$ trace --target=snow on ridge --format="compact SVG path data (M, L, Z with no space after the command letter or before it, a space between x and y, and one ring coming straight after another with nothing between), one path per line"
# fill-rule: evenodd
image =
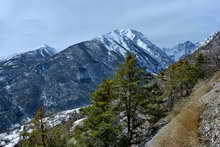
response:
M117 30L121 36L125 36L132 40L136 37L136 36L131 29L120 29L122 30Z
M115 30L115 31L107 33L107 34L100 36L97 38L96 39L100 40L105 46L109 51L109 55L111 51L114 51L122 55L123 56L127 55L126 54L129 49L129 48L125 42L123 37L119 30ZM130 35L129 33L130 37L132 37L131 34Z
M50 45L44 44L42 45L41 45L37 47L36 47L32 50L37 50L43 48L53 48L49 46Z
M43 45L42 45L36 48L31 51L27 52L28 53L34 53L35 51L40 53L43 58L45 55L45 53L50 56L51 56L57 53L57 50L56 49L49 46L45 44Z
M50 127L52 127L56 126L60 124L64 121L69 121L67 120L71 117L70 115L75 112L78 113L79 113L79 111L82 107L74 109L73 109L60 112L59 112L55 115L54 116L45 118L45 122L46 120L50 125Z
M50 45L43 44L43 45L36 47L35 48L28 51L23 51L11 54L11 55L6 56L2 56L0 57L0 61L7 60L9 60L17 57L23 54L30 53L28 54L32 54L36 51L39 51L42 56L44 57L44 53L42 52L45 52L49 55L53 55L59 52L60 51L54 48L49 46Z
M101 41L106 47L108 49L111 51L115 51L119 53L123 56L125 56L128 51L131 51L131 48L128 46L127 41L128 40L134 41L132 42L136 44L141 48L143 49L147 49L147 44L150 45L152 45L152 43L140 32L130 29L118 29L113 31L98 37L97 39ZM137 43L138 42L140 43Z
M126 37L132 40L136 37L136 33L135 35L134 30L128 29L117 29L104 35L102 36L113 38L111 39L116 39L116 41L118 37L121 38L122 37Z
M136 54L139 63L144 66L147 67L149 72L157 72L162 69L166 68L171 62L172 61L169 56L166 55L166 53L154 44L142 33L132 29L118 29L103 35L96 38L94 39L100 41L106 48L108 50L108 54L111 55L113 51L114 52L123 57L125 57L128 52L132 52ZM148 55L150 56L145 56Z
M194 43L190 41L186 41L182 43L180 43L171 48L165 48L163 49L165 53L166 52L174 61L177 61L183 57L187 55L191 54L197 50L199 44L198 43Z
M57 51L58 50L54 48L49 46L50 45L44 44L40 46L34 49L33 48L33 52L35 50L43 50L49 54L52 53L56 53Z
M218 31L214 33L209 36L208 38L201 42L199 42L200 46L197 47L199 48L205 46L215 38L220 31Z

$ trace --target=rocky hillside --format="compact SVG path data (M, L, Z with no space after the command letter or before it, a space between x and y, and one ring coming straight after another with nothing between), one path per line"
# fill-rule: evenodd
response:
M208 40L194 53L191 55L186 57L185 59L192 63L194 63L197 56L202 54L205 58L205 62L201 70L205 71L205 76L206 78L199 82L194 88L190 96L183 98L186 100L181 99L182 103L176 103L175 106L178 110L174 116L170 115L170 122L161 129L159 131L145 146L148 147L176 147L193 146L198 147L202 146L207 147L216 147L220 146L220 135L219 118L220 120L219 112L220 96L219 98L220 85L219 81L220 79L219 66L220 62L219 58L220 54L220 32L217 32ZM172 114L175 110L169 114Z
M0 61L0 132L12 126L12 124L19 123L26 118L31 118L39 107L44 107L47 111L56 112L71 109L89 104L89 95L102 80L112 75L119 65L124 59L127 52L132 52L136 54L140 65L146 67L149 72L157 73L169 65L174 62L161 49L149 41L142 33L128 29L124 30L117 30L89 41L82 42L71 46L61 52L57 53L51 48L47 46L40 47L39 49L21 54L5 60Z
M191 62L194 62L195 57L199 55L200 54L204 55L206 59L206 65L204 65L204 70L208 72L211 74L216 71L220 69L220 32L216 32L208 38L198 50L190 56L189 56L185 58Z
M176 117L167 116L171 118L170 122L161 129L159 131L148 143L146 143L145 147L177 147L175 146L182 147L188 146L203 147L218 147L220 144L219 129L218 121L220 117L218 113L219 111L219 104L220 96L219 98L220 84L219 82L220 78L220 74L218 71L212 78L203 81L197 84L190 96L186 98L182 107L177 102L176 107L179 107L178 113L174 116Z

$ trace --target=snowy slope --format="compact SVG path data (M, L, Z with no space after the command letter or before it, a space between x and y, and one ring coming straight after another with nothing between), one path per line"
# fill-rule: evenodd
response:
M30 50L30 51L25 52L21 52L15 53L11 55L4 57L0 57L0 61L8 60L28 54L29 56L33 55L31 56L36 56L36 55L44 57L52 56L58 53L60 50L54 48L46 44L43 44L43 45L36 47L35 48Z
M217 32L216 32L212 34L205 40L199 43L201 45L198 47L202 47L205 46L211 42L217 35L219 32L218 30Z
M56 54L57 52L57 50L56 49L49 46L45 44L43 45L42 45L38 47L37 47L31 51L25 52L25 54L27 54L31 56L32 54L32 56L45 57L50 57ZM18 54L21 55L23 54Z
M190 41L188 41L178 44L172 48L165 48L163 49L165 53L166 52L174 61L177 61L183 57L191 54L196 50L197 50L200 45L201 44L197 43L195 44Z
M125 57L126 53L131 52L135 53L137 56L138 62L143 66L147 67L150 72L156 73L165 68L173 62L167 54L158 47L148 40L148 38L144 36L145 35L135 30L129 29L122 29L120 30L116 30L112 32L108 33L97 38L97 39L101 41L105 47L109 50L109 54L117 54L121 56Z

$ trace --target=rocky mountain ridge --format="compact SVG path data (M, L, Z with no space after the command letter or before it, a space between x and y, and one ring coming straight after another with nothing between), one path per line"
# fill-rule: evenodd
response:
M28 77L32 76L32 78L36 78L36 84L42 80L38 78L38 74L35 67L40 63L45 61L56 53L54 49L48 46L42 46L32 51L31 51L13 56L13 57L0 61L0 94L1 92L0 101L0 119L1 121L0 130L5 129L5 126L7 126L13 122L15 123L22 120L17 119L26 113L22 110L26 109L31 114L35 114L34 108L39 105L35 103L35 96L32 97L32 93L34 95L35 92L31 93L28 92L29 90L36 91L39 89L34 86L31 81ZM28 114L26 118L30 117ZM29 99L30 96L33 99ZM13 93L16 91L18 93ZM19 97L19 95L24 97Z
M145 38L142 33L128 29L123 30L117 30L92 40L83 42L73 45L58 53L52 48L46 45L40 47L36 50L20 54L0 62L0 94L1 92L0 101L0 132L12 126L11 124L19 123L26 118L31 118L39 107L45 107L46 111L57 112L75 108L89 104L89 95L103 79L112 75L117 68L119 64L123 62L126 52L131 51L137 55L139 64L148 68L148 70L155 73L167 67L172 61L166 54L155 45Z
M90 94L102 80L113 75L119 64L123 62L127 51L135 53L138 59L138 63L152 73L157 73L167 67L174 62L165 52L151 42L141 33L137 31L129 29L123 29L121 30L116 30L107 34L98 37L89 41L82 42L71 46L60 52L57 52L52 48L46 45L42 46L36 50L20 54L8 59L0 61L0 132L10 128L13 124L20 123L27 118L32 118L38 108L43 106L47 111L54 112L58 112L84 106L89 104L89 96Z
M105 47L109 50L109 53L114 52L118 54L123 57L126 56L127 51L128 52L132 52L136 54L140 65L142 66L146 66L150 72L157 73L162 70L168 67L173 61L167 56L166 52L164 52L158 47L154 44L143 34L142 33L135 30L129 29L124 29L120 30L114 30L114 31L101 36L96 39L100 40Z

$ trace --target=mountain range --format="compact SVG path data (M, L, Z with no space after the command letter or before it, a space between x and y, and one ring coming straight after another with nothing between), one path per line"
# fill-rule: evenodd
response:
M151 73L156 74L165 69L171 64L185 56L192 53L198 48L198 44L195 44L189 41L177 45L173 48L167 49L162 49L154 44L144 35L136 30L127 29L115 30L111 32L95 38L91 40L82 42L69 47L58 53L54 48L44 45L32 51L26 52L0 61L0 133L14 126L14 124L21 123L29 118L32 118L38 108L43 107L49 112L58 112L75 108L87 105L90 103L89 98L90 93L95 89L97 85L107 78L112 76L117 69L117 68L124 60L127 53L130 52L136 54L138 63L141 66Z

